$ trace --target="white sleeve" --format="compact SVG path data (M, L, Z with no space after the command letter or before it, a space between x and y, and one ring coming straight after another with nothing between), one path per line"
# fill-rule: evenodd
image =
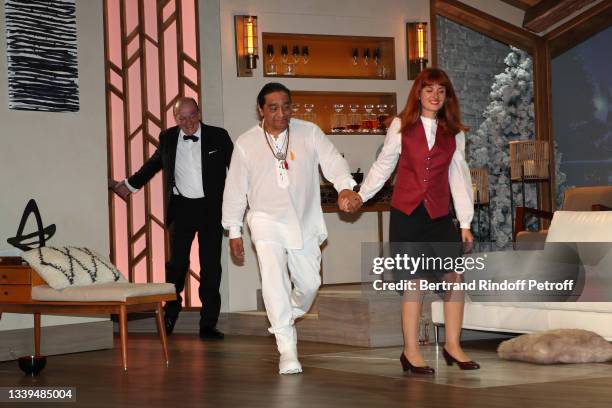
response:
M223 197L222 212L222 226L229 231L229 239L241 238L244 215L247 205L248 179L248 171L246 163L246 156L239 145L235 144L228 173L226 179Z
M470 171L465 158L465 134L461 132L456 135L456 150L452 158L449 168L449 182L454 204L456 215L462 229L466 229L470 228L474 213L473 192Z
M134 193L138 191L139 190L130 185L127 178L123 180L126 187L130 190L130 192Z
M370 169L364 182L361 186L359 194L364 202L373 197L383 186L388 179L395 168L401 152L401 122L399 118L395 118L389 126L383 147L377 159Z
M339 192L345 189L352 190L356 184L351 175L349 165L326 135L322 131L319 127L315 127L313 136L315 149L317 154L323 175L328 180L333 183L335 189Z

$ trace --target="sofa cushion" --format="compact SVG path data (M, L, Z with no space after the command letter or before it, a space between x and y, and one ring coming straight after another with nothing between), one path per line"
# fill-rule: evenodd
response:
M40 276L49 286L55 289L62 289L72 286L82 286L112 282L127 282L125 278L107 258L88 248L82 247L43 247L24 252L21 256Z
M32 288L32 299L40 301L67 301L84 302L107 301L124 301L130 297L158 295L161 294L175 294L175 288L173 284L167 283L140 283L118 282L113 282L79 287L71 287L60 290L56 290L47 285L36 286Z
M545 242L612 242L612 211L555 211Z

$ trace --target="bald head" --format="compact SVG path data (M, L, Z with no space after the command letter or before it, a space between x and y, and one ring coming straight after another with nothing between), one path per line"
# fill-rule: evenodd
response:
M180 129L187 135L192 135L198 130L201 117L197 103L193 98L187 97L181 97L175 102L173 109L175 120Z
M180 97L175 103L173 107L173 114L176 116L180 108L185 105L189 105L194 106L195 110L199 112L199 108L197 103L195 99L191 97Z

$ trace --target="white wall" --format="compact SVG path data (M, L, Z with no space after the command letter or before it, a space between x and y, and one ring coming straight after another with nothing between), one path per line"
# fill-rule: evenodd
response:
M88 246L104 254L109 253L109 229L106 181L107 174L106 121L104 81L104 48L102 0L77 1L78 62L80 101L80 111L75 113L55 113L12 111L8 110L7 71L4 7L0 7L0 93L3 97L0 106L0 121L2 128L0 135L0 252L11 248L5 239L15 235L24 208L29 198L34 198L39 206L45 225L56 224L58 233L49 241L49 245L65 245L72 244ZM31 327L32 315L4 314L0 322L0 330ZM52 318L44 321L48 324L64 324L84 319L66 318ZM29 231L33 233L34 223L29 222Z

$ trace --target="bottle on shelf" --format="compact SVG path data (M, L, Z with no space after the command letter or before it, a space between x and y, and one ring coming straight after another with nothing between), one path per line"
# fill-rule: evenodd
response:
M387 127L387 121L389 116L388 111L388 105L384 104L379 104L378 106L377 104L378 114L378 122L376 130L376 133L386 133Z
M373 133L374 129L378 128L378 120L376 114L373 113L374 105L372 104L365 104L364 107L365 114L363 115L361 129L362 133Z
M338 133L345 133L346 131L347 119L346 115L343 111L344 105L342 104L334 104L333 106L334 112L331 118L331 132L335 134Z
M350 104L349 106L350 112L348 116L347 133L358 133L361 127L361 115L358 111L361 105L355 104Z

